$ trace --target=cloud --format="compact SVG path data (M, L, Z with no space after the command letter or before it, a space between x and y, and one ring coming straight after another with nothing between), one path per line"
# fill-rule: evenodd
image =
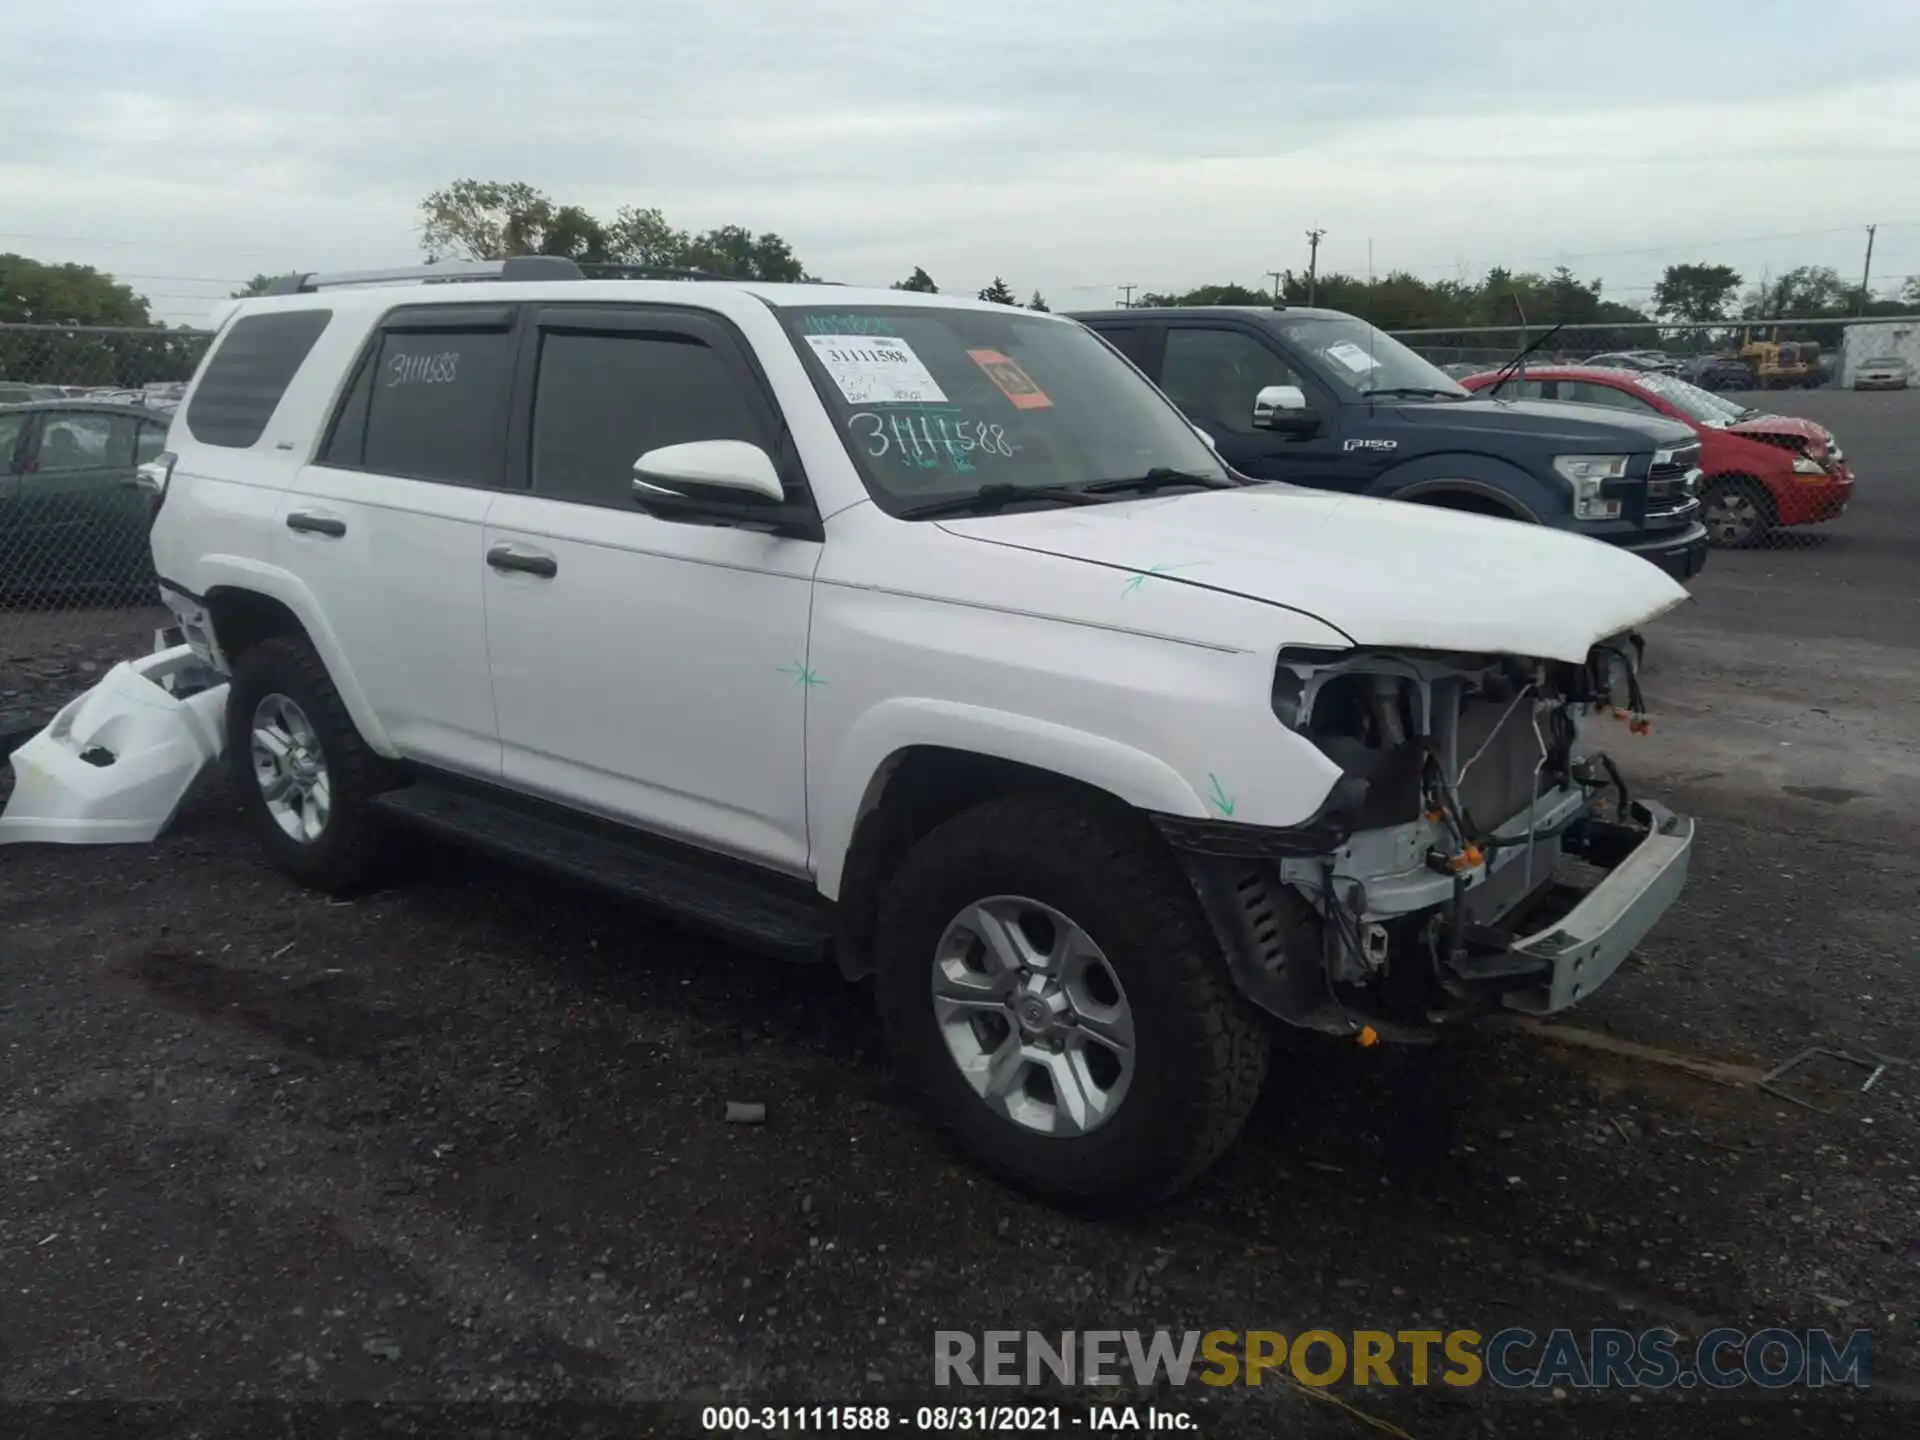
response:
M1896 2L1827 8L1814 34L1799 4L1706 0L1683 7L1631 0L1569 14L1514 0L1435 8L1400 0L1220 1L1204 9L1156 1L820 0L794 7L753 0L463 0L161 1L114 11L14 0L24 17L0 111L9 143L0 176L10 200L0 247L182 281L136 281L171 319L191 319L227 280L263 270L390 264L413 255L418 198L458 176L524 179L595 210L657 204L678 224L779 230L818 274L883 283L923 264L945 285L976 289L994 275L1083 304L1122 282L1162 289L1300 264L1308 225L1326 228L1325 267L1483 266L1544 256L1677 247L1582 268L1616 284L1648 284L1662 263L1708 256L1739 264L1850 263L1848 227L1883 221L1876 273L1920 271L1919 213L1890 214L1919 144L1920 11ZM1830 239L1711 251L1728 238L1824 229Z

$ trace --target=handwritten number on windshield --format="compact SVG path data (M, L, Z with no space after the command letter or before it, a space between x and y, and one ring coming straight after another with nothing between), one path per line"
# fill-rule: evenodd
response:
M943 416L932 417L896 414L884 416L872 411L854 412L847 423L866 441L869 458L880 458L895 452L903 462L914 463L943 453L959 465L961 456L977 453L1009 459L1019 448L1011 444L1002 425L983 421L951 420Z

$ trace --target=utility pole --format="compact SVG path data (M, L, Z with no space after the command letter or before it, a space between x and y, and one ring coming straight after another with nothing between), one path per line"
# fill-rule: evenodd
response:
M1121 285L1117 287L1124 292L1124 296L1122 308L1132 308L1132 293L1138 287L1135 285Z
M1308 282L1308 306L1315 305L1317 287L1317 251L1319 243L1326 232L1322 229L1310 229L1306 233L1310 243L1310 258Z
M1266 272L1273 281L1273 297L1277 306L1281 298L1280 282L1286 272L1282 271L1271 271Z
M1863 315L1868 302L1872 252L1877 224L1870 224L1866 227L1867 233L1866 253L1858 307L1856 314Z

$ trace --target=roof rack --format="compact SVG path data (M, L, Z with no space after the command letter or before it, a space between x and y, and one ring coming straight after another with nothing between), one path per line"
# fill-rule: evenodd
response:
M740 278L692 268L681 268L608 262L600 263L588 262L578 266L584 279L673 279L707 281L726 281Z
M489 280L513 281L578 280L586 278L579 265L570 258L554 256L518 256L496 261L462 261L434 263L380 270L325 273L297 273L278 278L263 293L267 295L291 295L349 286L407 283L436 283Z
M531 255L488 261L451 261L388 269L325 273L296 273L277 278L261 294L271 296L311 293L325 289L390 284L430 284L475 281L553 281L599 279L632 280L668 279L694 281L736 281L742 278L698 269L614 263L579 263L568 257ZM841 282L813 281L831 286Z

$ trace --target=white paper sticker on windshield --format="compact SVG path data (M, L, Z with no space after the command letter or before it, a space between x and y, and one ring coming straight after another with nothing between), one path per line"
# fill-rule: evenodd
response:
M1378 362L1363 349L1350 341L1342 341L1329 346L1325 353L1356 373L1363 373L1376 367Z
M804 336L847 401L855 405L923 402L944 403L946 396L906 340L891 336L826 334Z

